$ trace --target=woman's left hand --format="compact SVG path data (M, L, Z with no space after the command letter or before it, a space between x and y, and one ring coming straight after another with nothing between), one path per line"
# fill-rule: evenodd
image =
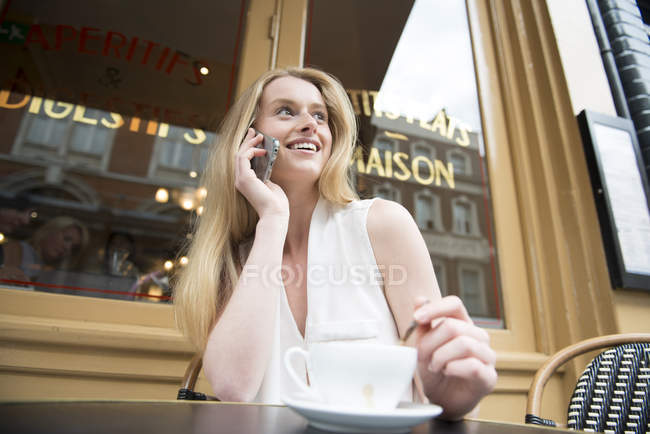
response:
M447 419L459 419L472 410L484 396L491 392L495 386L497 379L495 366L496 354L489 345L489 336L486 331L474 325L461 300L455 296L448 296L432 303L427 303L425 298L418 300L414 317L419 324L417 341L418 359L418 369L423 382L425 392L430 401L441 406L443 410L443 417Z

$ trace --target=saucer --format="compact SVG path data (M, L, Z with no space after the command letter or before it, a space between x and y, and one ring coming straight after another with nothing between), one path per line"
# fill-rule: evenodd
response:
M439 415L443 411L440 406L428 404L420 404L408 402L401 402L397 408L389 410L359 409L353 409L322 403L307 399L283 397L283 402L290 408L307 419L310 425L323 430L339 432L356 433L374 432L379 433L399 433L408 432L412 427Z

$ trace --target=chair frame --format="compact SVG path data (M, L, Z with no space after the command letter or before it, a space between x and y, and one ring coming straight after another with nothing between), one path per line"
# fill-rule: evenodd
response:
M624 344L635 343L650 343L650 333L625 333L621 334L607 335L584 340L572 345L568 346L551 356L538 370L532 381L528 394L526 413L526 423L533 423L554 426L565 426L565 424L558 425L552 420L544 419L539 416L541 407L542 397L545 385L557 369L576 356L592 351L605 348L609 348Z
M213 396L194 391L198 376L202 368L202 354L198 353L194 355L190 361L183 377L182 383L177 395L177 400L192 400L215 401L219 401L219 399Z

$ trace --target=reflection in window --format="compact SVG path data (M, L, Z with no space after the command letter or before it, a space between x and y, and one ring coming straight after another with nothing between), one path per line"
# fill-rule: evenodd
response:
M442 231L443 229L441 221L440 202L438 197L428 191L420 192L415 194L415 211L416 221L420 229L432 231L433 230Z
M167 137L156 137L154 148L154 154L157 156L151 161L149 172L150 177L157 176L161 177L170 176L177 177L185 180L190 172L194 172L193 177L199 173L205 166L207 159L209 150L208 145L214 140L214 133L207 133L205 138L201 144L193 144L188 142L186 138L189 130L175 125L170 125Z
M388 138L382 137L378 137L374 142L373 146L379 150L381 155L383 156L385 151L395 152L396 148L396 142Z
M374 193L374 197L378 197L387 200L399 202L401 198L400 193L396 188L389 183L386 183L379 185L374 186L373 193Z
M432 144L427 143L423 141L418 141L413 143L411 148L412 158L414 159L419 156L425 158L426 160L420 159L418 164L421 175L422 174L429 170L429 166L427 160L431 162L435 159L435 149Z
M431 256L431 258L437 282L441 293L443 297L449 294L447 287L446 278L446 272L444 262L438 258Z
M470 315L479 316L485 316L487 312L486 306L485 291L483 287L483 279L481 267L464 264L460 264L459 270L460 294Z
M463 235L476 235L475 224L475 207L473 203L466 199L462 198L457 198L452 201L453 225L453 229L456 234Z
M472 172L471 167L471 163L468 155L462 151L454 150L449 152L448 153L448 159L453 165L454 173L460 175L471 175Z
M13 153L16 154L36 157L52 163L69 164L79 163L85 166L105 169L109 158L115 131L100 124L97 120L105 116L106 112L96 109L84 108L84 119L97 122L95 124L78 122L71 116L61 119L56 119L42 111L36 114L28 113L23 117L16 140L14 144Z

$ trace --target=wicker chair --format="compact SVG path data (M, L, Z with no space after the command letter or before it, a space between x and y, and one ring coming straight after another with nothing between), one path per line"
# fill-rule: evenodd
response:
M551 426L559 426L553 421L540 417L541 398L545 384L557 369L566 362L579 355L598 349L609 348L594 358L587 367L578 381L569 404L566 428L579 430L612 433L650 433L650 334L634 333L603 336L585 340L565 348L549 358L537 372L533 380L528 393L526 423Z
M202 368L202 354L196 354L190 361L184 375L181 387L178 392L177 396L177 400L186 400L219 401L219 399L213 396L194 391L194 390L198 376Z

